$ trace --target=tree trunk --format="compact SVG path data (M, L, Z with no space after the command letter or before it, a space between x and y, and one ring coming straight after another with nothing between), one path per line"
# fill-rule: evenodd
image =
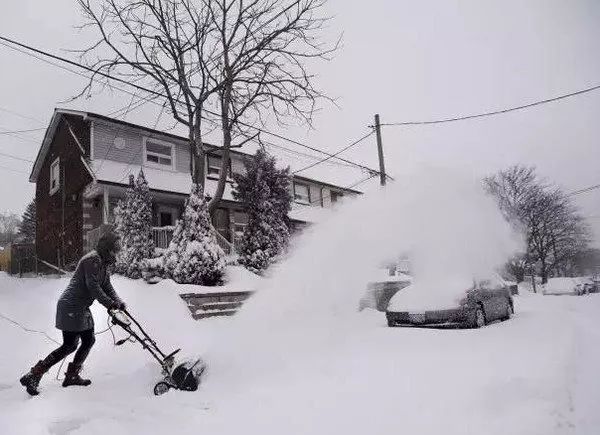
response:
M232 85L231 81L225 85L221 100L221 117L223 140L223 151L220 172L216 190L213 197L208 204L208 211L212 217L222 198L229 170L230 160L230 151L232 139L232 130L233 126L229 116L229 110L231 103Z
M544 257L543 256L540 260L541 268L541 272L542 284L546 284L548 280L548 273L546 261Z
M197 116L193 126L190 130L189 134L190 156L190 172L193 183L201 186L201 194L204 195L205 187L205 157L204 146L201 135L200 124L201 119Z

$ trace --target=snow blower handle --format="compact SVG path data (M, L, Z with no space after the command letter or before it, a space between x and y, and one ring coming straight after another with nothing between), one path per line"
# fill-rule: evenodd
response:
M113 324L117 324L125 329L131 325L131 322L128 315L127 314L124 310L113 309L109 309L108 312L109 315Z

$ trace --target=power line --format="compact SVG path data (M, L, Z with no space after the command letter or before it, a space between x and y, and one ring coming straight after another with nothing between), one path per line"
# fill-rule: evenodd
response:
M435 120L398 122L380 124L382 126L399 126L422 125L426 125L446 123L486 117L498 115L529 108L545 104L580 95L600 89L600 85L596 85L591 87L555 97L517 106L494 111L486 112L477 114L460 116Z
M39 144L39 141L34 139L30 137L20 135L19 133L9 132L4 132L8 135L15 138L23 141L30 142L35 144Z
M17 170L9 167L1 166L0 165L0 170L3 170L11 172L19 173L28 175L30 173L23 171Z
M0 156L3 156L18 160L26 162L33 163L33 160L32 160L17 156L1 152L0 151Z
M38 54L54 59L85 70L93 74L91 78L85 75L45 60L6 44L1 44L7 47L31 56L40 60L86 78L97 83L99 81L93 77L97 75L130 86L147 93L164 98L169 97L157 91L149 89L132 82L111 75L63 57L47 52L9 38L0 35L0 40L7 42L31 51ZM296 145L327 156L333 155L320 149L319 149L262 128L239 121L240 125L280 139ZM361 169L366 170L372 173L379 173L378 171L361 164L336 156L332 157ZM132 93L111 84L113 88L131 95ZM215 116L220 116L216 113L206 109L206 113ZM158 105L162 105L152 99L147 101ZM178 104L185 104L180 99L174 99Z
M41 123L43 123L43 121L39 120L39 119L28 116L12 110L1 107L0 106L0 111L12 114L13 115L26 119Z
M307 170L338 156L340 154L358 144L364 140L372 135L374 131L372 129L370 132L358 139L329 156L325 158L313 163L291 173L296 174L302 171Z
M567 197L574 196L589 192L600 188L600 184L598 184L574 191L571 192L566 195Z
M15 130L2 130L0 131L0 135L9 134L9 135L12 134L25 133L38 131L45 130L45 128L35 128L35 129Z

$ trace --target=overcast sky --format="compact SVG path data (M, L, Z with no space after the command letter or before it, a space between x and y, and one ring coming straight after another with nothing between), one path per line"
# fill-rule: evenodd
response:
M335 151L367 132L375 113L380 113L383 122L426 120L488 111L535 101L600 84L600 2L568 0L439 1L377 0L364 1L330 0L328 8L335 17L327 36L332 39L343 31L343 47L333 61L318 65L319 85L338 101L339 107L324 105L317 116L314 131L301 127L279 131L321 149ZM491 118L432 126L386 127L383 132L387 171L396 175L421 163L450 166L481 176L516 163L535 165L543 176L570 191L600 183L600 91L555 103ZM117 92L71 103L62 103L82 87L81 77L0 46L0 131L46 127L55 106L78 108L106 114L129 103L131 96ZM73 27L81 19L74 0L5 0L0 18L0 33L54 52L84 46L85 39ZM27 177L32 164L0 156L0 210L22 211L35 192ZM0 151L34 160L44 130L15 136L0 134ZM348 185L365 177L360 171L323 164L305 174ZM600 236L600 189L575 197L584 214ZM375 167L378 160L373 136L343 156ZM153 126L158 116L154 107L146 105L126 116L128 121ZM292 155L279 154L294 170L313 161ZM293 145L273 139L278 144L297 149ZM360 185L368 190L376 181ZM168 125L163 118L158 127Z

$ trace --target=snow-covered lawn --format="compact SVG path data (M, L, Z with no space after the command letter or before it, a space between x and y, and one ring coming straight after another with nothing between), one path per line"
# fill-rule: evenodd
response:
M159 368L138 345L128 344L114 349L110 332L98 336L84 373L94 381L92 387L63 389L55 378L57 366L42 381L42 395L30 399L17 382L23 371L56 346L41 334L28 333L4 319L0 319L0 433L5 434L262 434L458 434L600 434L600 375L600 294L578 298L523 295L515 298L516 315L511 321L493 324L480 330L449 330L386 328L384 314L367 311L356 315L356 326L339 340L316 340L318 352L270 352L262 347L259 357L232 347L232 366L224 364L222 351L213 366L208 352L210 371L204 385L195 393L173 391L155 398L150 390L159 376ZM194 322L171 285L155 285L115 278L114 286L166 351L181 346L188 355L220 347L231 335L221 333L236 324L230 319ZM0 313L34 329L42 330L58 341L60 335L53 327L55 300L65 285L66 279L14 279L0 273ZM299 350L312 348L305 343L317 338L317 327L298 336ZM106 327L106 313L97 305L94 312L98 332ZM272 358L277 364L263 365Z

